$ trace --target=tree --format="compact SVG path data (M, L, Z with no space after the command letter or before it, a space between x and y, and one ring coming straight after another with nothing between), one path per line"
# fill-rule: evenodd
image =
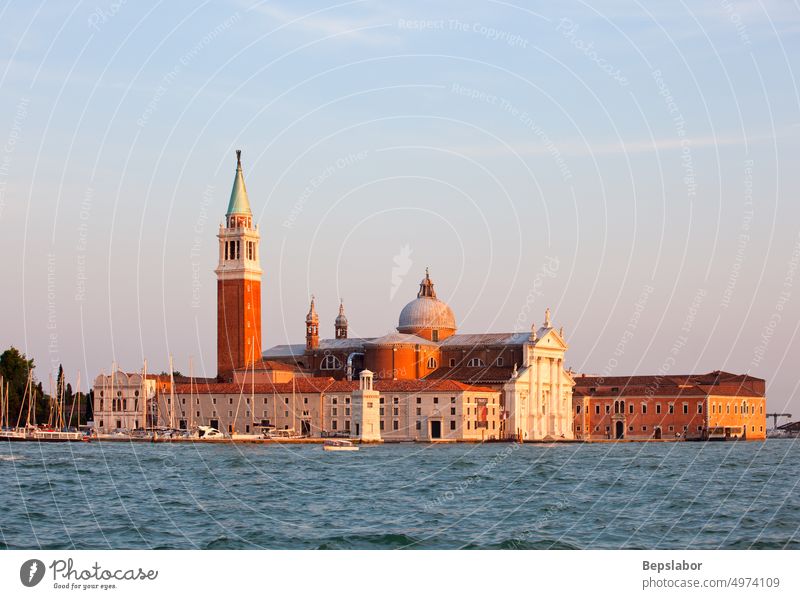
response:
M85 403L84 422L85 423L93 420L93 411L94 391L90 390L88 394L81 394L82 398Z
M28 379L29 373L35 368L33 359L29 359L13 346L0 355L0 374L3 378L4 384L8 382L8 412L11 426L16 424Z
M173 378L177 379L178 378L184 378L184 375L179 371L175 370L172 374ZM159 376L165 377L169 377L170 375L167 371L162 371Z

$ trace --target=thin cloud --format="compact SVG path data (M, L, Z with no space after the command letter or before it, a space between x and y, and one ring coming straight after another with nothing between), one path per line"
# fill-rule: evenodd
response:
M553 142L554 148L540 142L532 142L501 144L482 144L450 146L449 150L473 157L488 157L504 155L515 152L521 155L552 155L555 148L563 156L580 156L651 153L679 149L688 143L690 148L701 148L743 145L774 138L773 136L732 137L710 137L678 138L667 138L652 140L639 140L616 142L587 142L577 141Z
M260 3L248 7L249 11L257 12L289 28L302 31L314 35L320 35L346 41L351 41L373 45L383 45L397 42L396 37L377 30L379 28L390 27L392 23L378 22L374 19L360 19L329 15L331 8L322 9L304 14L295 13L274 5Z

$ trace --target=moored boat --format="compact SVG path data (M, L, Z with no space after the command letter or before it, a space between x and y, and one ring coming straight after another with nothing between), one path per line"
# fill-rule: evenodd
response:
M359 447L353 444L351 441L342 439L329 439L323 442L323 451L358 451Z

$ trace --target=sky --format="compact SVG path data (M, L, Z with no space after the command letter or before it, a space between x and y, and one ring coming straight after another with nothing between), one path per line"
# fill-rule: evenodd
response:
M216 232L225 212L240 148L250 201L261 235L263 346L302 341L309 296L316 295L322 336L331 336L340 298L344 299L352 336L376 336L392 331L403 306L415 296L426 266L464 333L525 331L541 321L548 306L570 345L565 362L577 372L613 375L731 371L766 378L769 411L799 413L800 307L800 95L795 74L800 66L800 5L796 2L504 2L252 2L133 2L100 0L91 2L4 2L0 13L0 249L3 253L0 346L14 345L35 359L41 381L62 362L70 380L87 382L116 363L125 370L166 371L170 354L177 370L212 377L216 372Z

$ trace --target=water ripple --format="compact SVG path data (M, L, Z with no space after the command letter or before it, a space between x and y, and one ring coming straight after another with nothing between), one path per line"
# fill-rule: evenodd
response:
M240 446L218 445L83 444L65 447L24 444L0 448L0 534L0 548L22 549L161 548L253 549L260 548L337 549L443 549L731 548L736 549L800 548L800 501L796 486L800 476L800 444L777 440L764 443L525 445L508 453L506 444L431 446L407 444L363 447L357 454L329 456L318 446Z

